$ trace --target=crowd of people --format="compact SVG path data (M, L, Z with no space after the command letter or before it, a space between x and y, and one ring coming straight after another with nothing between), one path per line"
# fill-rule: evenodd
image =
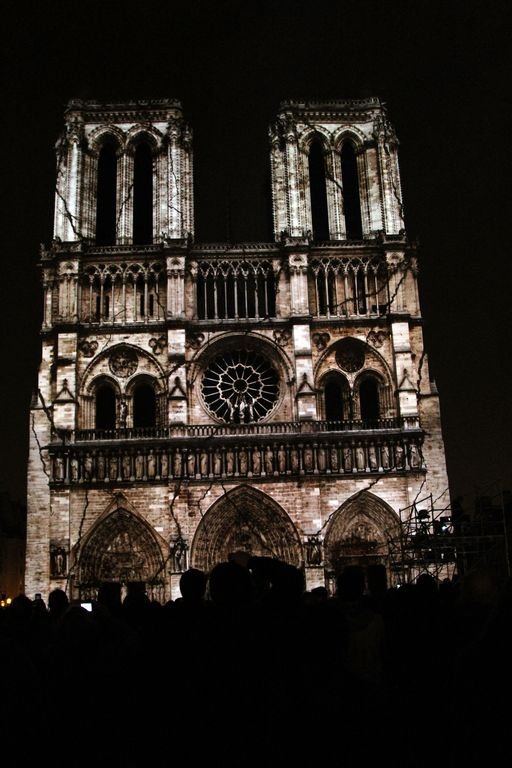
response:
M485 588L485 577L439 581L425 572L414 583L392 588L369 586L360 567L350 565L338 574L333 596L323 587L306 590L303 571L276 559L236 555L205 573L191 567L180 576L180 597L161 605L142 592L129 593L121 600L100 589L91 611L70 601L64 590L54 588L46 601L19 594L0 614L0 643L2 663L2 729L10 747L4 766L26 766L35 747L60 755L64 765L150 766L192 760L201 752L212 764L241 765L254 762L280 766L290 764L364 766L393 759L394 766L454 765L467 760L501 754L506 741L511 680L510 628L512 589L508 580L499 591Z

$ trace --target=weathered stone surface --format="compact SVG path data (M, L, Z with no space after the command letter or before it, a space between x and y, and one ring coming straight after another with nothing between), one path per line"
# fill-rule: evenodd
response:
M308 587L330 582L333 570L350 561L384 565L390 582L399 573L398 530L416 501L447 495L448 487L438 397L430 382L422 335L415 252L404 231L396 138L379 99L319 103L284 102L270 133L275 242L271 244L199 245L193 242L192 144L179 103L169 99L119 105L74 102L66 112L64 133L59 143L54 243L42 253L44 306L38 400L31 413L28 482L28 522L25 590L30 595L64 585L72 597L93 596L101 581L145 582L147 590L161 601L176 596L179 572L190 565L206 568L236 549L280 557L305 568ZM98 165L103 146L110 141L116 147L115 231L111 245L96 244ZM135 150L144 141L152 155L152 243L133 244ZM313 140L323 147L327 241L316 239L308 155ZM356 165L362 239L350 238L344 195L343 146L349 141Z

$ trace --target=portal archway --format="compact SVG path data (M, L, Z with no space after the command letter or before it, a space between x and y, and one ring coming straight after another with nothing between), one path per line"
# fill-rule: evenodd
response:
M367 586L372 586L371 581L380 573L380 578L388 584L391 577L390 571L392 550L399 540L400 530L399 517L386 502L371 493L365 491L355 495L342 505L333 517L325 536L324 545L327 579L334 583L338 574L342 572L347 565L358 565L364 570Z
M193 566L207 572L217 563L226 561L231 552L242 551L254 556L274 557L297 567L303 564L302 546L296 528L288 516L278 504L262 492L249 486L240 486L224 495L212 505L198 526L191 548L191 561Z
M125 508L120 507L116 509L96 525L80 549L74 554L78 559L76 570L76 584L80 599L95 599L100 585L111 583L120 584L127 588L137 585L144 585L145 591L153 597L160 600L164 597L164 557L157 539L149 526L141 519Z

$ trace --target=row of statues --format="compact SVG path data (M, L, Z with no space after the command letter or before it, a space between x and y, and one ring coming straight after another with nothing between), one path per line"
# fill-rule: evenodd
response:
M218 446L204 449L139 450L134 453L125 450L117 451L89 451L79 456L58 454L53 457L52 468L52 478L54 482L81 482L94 480L107 481L124 481L147 480L185 477L192 478L231 476L244 476L306 473L310 472L327 473L389 471L421 468L423 464L420 450L414 442L405 447L402 443L318 445L273 445L249 447L239 446L235 448Z

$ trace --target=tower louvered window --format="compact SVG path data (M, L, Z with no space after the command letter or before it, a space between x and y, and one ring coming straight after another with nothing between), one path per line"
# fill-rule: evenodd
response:
M358 175L357 160L353 145L350 141L346 141L343 145L341 153L341 159L342 177L344 210L347 239L354 240L358 240L362 239L362 225L360 195Z
M134 158L133 223L133 244L150 244L153 240L153 178L152 155L151 150L147 143L141 141L136 148Z
M96 223L96 244L101 245L113 245L116 241L116 208L117 186L117 147L112 139L107 139L100 150L98 161L97 192Z
M311 145L308 160L310 188L310 196L313 237L316 240L329 240L329 229L326 184L325 168L322 144L318 141L313 141Z

